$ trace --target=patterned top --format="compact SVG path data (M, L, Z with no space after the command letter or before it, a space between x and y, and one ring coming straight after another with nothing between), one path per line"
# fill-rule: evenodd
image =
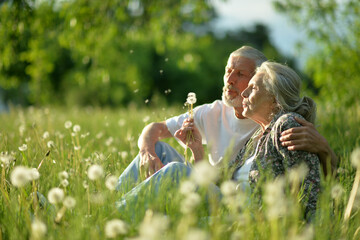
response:
M318 155L304 151L289 151L286 147L282 146L280 140L281 134L284 130L300 126L300 125L295 119L295 117L304 118L300 115L292 112L287 113L281 112L273 118L273 119L263 134L261 129L258 130L240 151L235 160L229 162L229 173L232 173L232 177L234 177L234 173L242 166L249 157L253 155L258 143L258 150L255 154L255 158L250 170L249 177L250 187L254 190L262 174L268 173L271 177L275 178L278 176L283 175L289 170L298 166L303 162L307 165L309 171L303 181L303 193L302 202L305 206L305 214L311 216L313 215L316 209L316 204L320 187L320 175L319 164L320 166Z

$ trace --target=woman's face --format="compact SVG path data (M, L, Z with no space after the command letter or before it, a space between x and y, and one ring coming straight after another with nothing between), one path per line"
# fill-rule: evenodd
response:
M242 104L243 106L243 110L242 115L253 120L263 126L263 127L269 124L272 118L272 114L275 108L276 104L275 97L266 89L264 84L265 78L265 74L260 72L254 75L249 82L248 86L241 94L243 98Z

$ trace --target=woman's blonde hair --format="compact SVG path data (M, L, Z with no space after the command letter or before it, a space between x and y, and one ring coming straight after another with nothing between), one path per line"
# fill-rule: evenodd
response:
M301 84L301 80L297 73L289 67L278 63L266 61L257 69L257 73L264 73L264 84L268 91L274 95L277 103L277 107L281 110L288 112L295 112L303 116L308 122L314 123L316 116L316 105L314 101L309 97L300 97Z

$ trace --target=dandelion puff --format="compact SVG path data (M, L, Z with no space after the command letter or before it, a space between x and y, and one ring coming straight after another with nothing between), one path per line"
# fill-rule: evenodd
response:
M128 156L128 152L127 151L124 151L120 152L120 154L122 159L126 159Z
M115 176L109 176L106 180L105 184L108 189L112 191L116 189L115 188L117 183L118 178Z
M69 196L65 197L65 198L63 202L63 205L68 209L72 209L74 208L76 204L76 200L72 197Z
M89 186L86 180L84 180L82 186L83 184L83 186L86 190Z
M46 139L49 138L50 135L48 131L46 131L44 132L42 137L44 138L42 139Z
M81 129L80 125L74 125L73 128L73 132L77 133L78 131L79 133Z
M141 237L143 237L147 239L155 239L153 240L159 239L163 236L164 232L168 229L169 223L169 219L165 216L158 214L153 214L152 210L147 210L144 218L142 222L139 227L139 232Z
M55 145L53 141L51 140L47 142L47 147L49 148L53 148Z
M49 191L48 196L48 198L49 202L53 204L57 204L62 202L64 198L64 191L62 189L58 188L53 188Z
M186 197L182 202L181 205L181 209L180 209L182 213L187 214L192 213L201 202L201 198L199 194L194 192L193 193L189 193Z
M60 179L60 180L67 179L69 178L69 174L65 171L63 171L58 174L58 175Z
M122 127L123 126L126 124L126 120L125 119L121 119L118 121L118 125Z
M360 168L360 147L356 148L351 154L351 161L353 165L357 168Z
M38 219L36 219L32 222L31 227L31 239L34 240L42 239L45 235L47 231L47 227L46 226L43 222Z
M207 232L203 231L205 230L197 229L190 229L184 237L183 239L186 240L205 240L210 239L210 237Z
M39 171L35 168L31 168L33 169L28 169L29 180L31 181L39 179L40 176Z
M6 167L7 167L16 159L13 156L7 153L1 153L0 158L0 162Z
M65 188L69 185L69 181L67 179L63 179L60 184L61 186Z
M81 148L81 146L74 146L74 150L77 151L79 151Z
M301 163L298 167L291 169L288 176L289 180L292 184L299 184L305 178L309 171L309 169L305 163Z
M104 173L103 168L99 165L95 165L97 164L90 166L88 170L88 175L89 179L94 181L102 177Z
M230 181L226 181L222 183L220 188L221 192L224 196L232 196L236 194L236 191L237 185L234 181L228 180Z
M114 141L113 137L109 137L105 142L106 146L110 146L113 142Z
M143 122L145 122L145 123L149 121L150 120L150 116L146 116L143 118Z
M27 144L24 144L18 148L19 150L23 152L27 150L28 147Z
M196 95L195 93L191 92L189 92L188 95L186 103L191 105L196 103L197 100Z
M72 122L70 121L66 121L64 125L66 129L70 129L72 126Z
M333 186L331 190L331 196L332 198L338 200L336 199L341 199L339 198L343 195L344 191L343 187L339 184L337 184Z
M15 167L10 176L11 183L16 187L22 187L26 184L31 180L29 174L29 169L26 167L22 166L19 166Z
M211 183L215 182L218 179L219 175L218 169L217 169L209 164L207 161L203 161L196 163L194 166L194 168L191 174L191 179L193 179L195 183L196 183L200 186L207 186Z
M267 215L269 219L275 219L281 216L285 215L285 214L287 210L287 206L286 197L284 192L285 182L284 178L277 178L275 181L267 183L265 186L265 189L264 200L267 206Z
M196 185L194 184L195 183L189 180L187 180L182 182L181 181L180 189L180 193L184 195L187 195L191 193L195 192L196 188Z
M127 234L128 230L128 225L123 221L119 219L114 219L107 222L106 221L105 228L105 234L107 238L115 238L119 235L123 235Z

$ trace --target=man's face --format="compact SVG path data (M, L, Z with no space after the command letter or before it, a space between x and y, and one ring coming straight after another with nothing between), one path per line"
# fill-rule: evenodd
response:
M224 80L224 84L222 98L223 102L227 105L231 107L238 108L242 108L242 98L241 93L246 89L251 78L254 74L255 70L255 65L254 61L244 57L238 57L230 56L227 64L225 69Z

